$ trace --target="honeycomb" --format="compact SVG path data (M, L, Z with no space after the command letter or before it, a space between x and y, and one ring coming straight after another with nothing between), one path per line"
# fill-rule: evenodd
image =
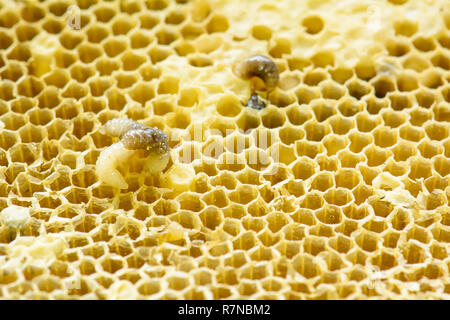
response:
M322 1L154 0L101 1L95 0L21 1L3 0L0 5L0 299L450 299L449 254L450 230L450 3L445 0ZM126 118L161 129L170 136L171 160L161 175L148 175L136 159L120 167L129 189L120 189L101 183L94 172L99 154L117 140L101 133L102 125L113 118ZM274 60L281 75L277 88L260 96L270 102L262 111L243 106L250 93L249 83L233 74L233 65L252 54L264 54Z

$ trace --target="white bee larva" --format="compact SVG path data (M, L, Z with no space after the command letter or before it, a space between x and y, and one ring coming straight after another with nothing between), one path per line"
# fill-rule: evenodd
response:
M122 163L125 163L135 152L124 147L123 143L121 141L113 144L100 153L99 157L96 164L96 171L97 175L102 182L108 185L124 189L128 188L128 185L125 180L121 174L117 169L117 166Z
M131 129L140 128L142 127L145 128L145 126L134 121L130 119L122 118L118 118L107 121L105 124L100 130L101 133L111 136L116 137L122 138L123 135Z
M104 133L112 136L121 138L121 141L113 144L100 153L96 166L96 172L100 180L105 184L123 189L129 188L126 181L117 168L120 164L127 163L132 157L138 155L139 150L145 150L146 160L145 171L151 174L161 172L167 165L169 161L168 135L158 129L145 126L129 119L114 119L107 122L101 130Z

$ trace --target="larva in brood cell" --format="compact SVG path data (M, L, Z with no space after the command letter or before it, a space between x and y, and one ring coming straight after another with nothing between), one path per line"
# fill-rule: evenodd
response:
M275 63L269 58L265 56L261 55L255 55L245 59L237 64L236 65L234 71L240 78L249 80L255 77L261 79L264 83L266 91L277 86L279 78L279 72L277 67ZM252 88L253 93L257 88ZM256 84L251 84L254 86Z
M279 78L279 72L275 63L268 57L261 55L254 55L243 60L236 64L234 69L234 73L241 78L247 80L251 80L251 95L246 104L246 106L255 109L262 109L266 106L265 102L260 99L256 93L259 90L269 90L274 88L278 84Z
M121 141L113 144L101 152L98 158L96 165L96 171L97 175L102 182L108 185L124 189L128 188L128 185L125 180L121 174L117 169L118 165L126 162L135 152L134 150L130 150L124 147L123 143Z
M108 135L121 138L121 141L113 144L101 152L96 164L96 172L100 180L106 184L123 189L129 188L123 176L116 168L121 164L127 163L132 157L141 154L143 150L146 157L145 172L152 174L159 173L166 167L169 161L169 155L168 136L161 130L143 125L129 119L114 119L107 122L100 131Z
M146 127L148 128L134 128L130 130L123 135L121 140L126 148L135 150L139 149L143 149L148 151L152 153L162 154L167 152L169 148L168 145L168 137L165 133L158 129L152 128Z

